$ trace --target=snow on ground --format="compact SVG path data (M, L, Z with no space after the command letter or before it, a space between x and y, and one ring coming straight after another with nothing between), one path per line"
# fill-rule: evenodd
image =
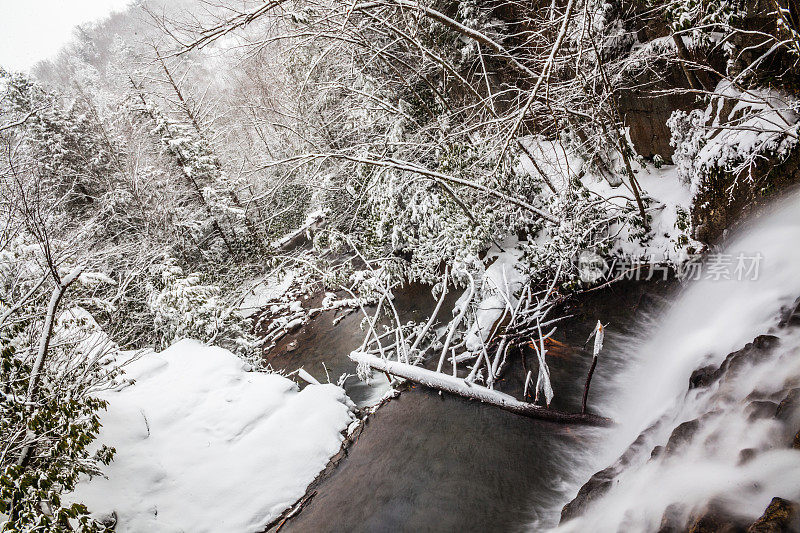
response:
M528 153L534 156L534 161L525 153L520 154L520 160L516 171L533 176L539 176L540 171L548 178L557 190L563 190L569 183L569 179L579 175L584 166L583 159L568 153L560 142L547 140L537 136L526 136L521 139L521 143L526 147Z
M87 360L109 357L113 358L113 354L118 350L117 346L99 326L92 315L85 308L76 306L61 313L56 321L54 332L55 339L59 342L70 344L77 355Z
M722 96L717 105L709 105L705 113L705 123L710 122L713 126L706 135L705 143L698 153L694 165L698 172L694 173L692 187L694 193L700 186L700 177L714 167L725 169L730 168L740 161L758 153L772 153L785 154L797 144L797 125L800 120L797 110L799 105L797 99L773 89L754 89L743 91L727 80L720 80L713 94ZM723 103L735 102L734 106L726 115Z
M92 512L102 516L117 511L119 532L157 531L162 532L235 532L258 531L303 495L307 486L340 448L344 432L353 419L353 405L341 388L330 384L306 386L301 392L293 381L279 375L249 372L245 363L227 350L184 339L163 352L144 355L126 366L126 377L135 379L135 384L104 394L110 405L101 418L103 426L97 441L117 448L115 460L103 470L107 478L98 477L80 482L72 498L86 504Z
M647 212L651 217L651 238L645 242L632 235L628 226L619 224L612 224L609 229L610 233L616 236L616 251L627 256L651 258L658 262L668 258L678 259L676 251L682 232L677 226L679 209L688 214L692 198L691 187L680 178L676 165L664 165L659 169L651 165L643 166L635 159L631 161L642 196L653 200ZM526 154L522 154L516 171L538 177L540 170L548 177L558 191L567 186L570 179L580 176L581 183L596 197L604 199L609 209L635 205L635 198L626 177L617 186L612 186L606 178L584 171L585 163L580 157L570 153L558 142L530 136L524 138L523 142L537 161L535 165Z
M650 239L644 242L632 235L628 225L613 224L609 230L616 235L616 251L628 256L644 258L652 258L657 262L670 258L680 260L676 248L680 248L677 244L682 232L677 226L680 209L689 214L692 196L689 186L678 177L677 167L673 165L665 165L658 169L652 166L642 167L636 164L636 179L644 197L650 197L653 201L648 209L651 220L651 228ZM627 202L632 204L635 200L633 194L626 183L616 188L611 187L607 182L594 176L586 175L581 182L591 191L608 200L611 205L623 206Z
M274 276L265 278L255 284L243 295L238 309L240 314L246 318L254 314L273 302L278 300L290 289L295 278L295 274L293 271L285 272L282 278Z

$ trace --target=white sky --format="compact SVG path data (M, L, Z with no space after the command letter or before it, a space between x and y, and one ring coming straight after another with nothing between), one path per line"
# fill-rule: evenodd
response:
M38 61L55 55L62 46L68 42L73 35L72 31L75 26L83 23L100 19L112 12L122 10L132 0L0 0L0 65L9 70L27 70Z

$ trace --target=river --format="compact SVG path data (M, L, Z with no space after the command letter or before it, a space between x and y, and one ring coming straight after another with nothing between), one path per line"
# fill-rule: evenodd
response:
M800 500L800 454L785 443L800 426L797 409L782 423L769 411L794 387L800 387L800 334L795 327L778 327L781 317L800 294L800 194L792 193L739 230L719 252L728 256L761 254L760 271L754 280L704 279L681 286L675 283L621 283L582 295L571 304L572 317L560 327L548 352L555 392L554 408L578 411L590 354L582 347L598 318L608 324L606 341L590 395L589 408L618 422L610 429L574 427L527 419L489 406L415 387L378 409L339 466L316 486L314 497L281 529L293 531L536 531L557 528L566 531L658 531L668 514L684 525L708 510L710 504L746 524L759 516L774 496ZM326 369L333 381L342 372L355 373L346 355L363 340L357 312L333 326L334 312L326 312L279 343L270 362L289 371L301 365L319 377ZM582 509L579 517L559 526L561 509L592 474L614 463L636 440L640 444L617 474L612 487ZM779 337L779 345L709 385L689 390L689 379L701 366L719 367L728 355L764 333ZM400 291L396 303L404 318L423 319L434 305L426 287L412 286ZM385 378L368 387L351 377L344 383L349 395L362 404L374 401L386 387ZM521 397L522 368L516 363L498 388ZM670 436L688 422L695 430L677 447L670 445ZM754 416L753 404L766 409L767 415ZM677 449L658 455L664 445Z
M482 404L415 386L388 403L371 416L365 430L335 471L316 488L316 494L292 520L286 522L281 531L519 531L534 523L556 525L561 508L583 480L571 467L577 457L594 454L604 430L567 426L529 419ZM592 357L583 345L599 319L610 323L607 345L613 347L617 331L626 331L637 313L662 307L663 295L674 288L670 283L633 284L628 282L595 292L573 303L569 310L576 315L559 328L549 349L549 361L555 392L553 407L565 411L579 411L585 378ZM353 363L346 356L363 341L359 313L353 313L334 325L335 312L328 310L300 330L283 338L271 352L270 364L290 371L302 366L318 378L328 372L333 382L342 373L354 373ZM412 285L397 292L395 304L403 320L425 318L435 304L427 287ZM377 392L351 376L344 385L354 402L373 402L385 389L385 378L377 374ZM500 387L504 391L522 397L523 369L518 362L510 367ZM620 364L611 348L594 376L594 384L604 381ZM607 389L596 386L589 398L590 411ZM528 353L528 362L536 358Z

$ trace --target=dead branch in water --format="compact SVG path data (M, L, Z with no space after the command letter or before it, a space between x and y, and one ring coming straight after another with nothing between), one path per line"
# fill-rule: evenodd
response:
M613 424L612 420L596 415L585 413L565 413L518 400L510 395L478 385L457 377L392 360L385 359L363 352L352 352L349 358L360 365L366 365L378 371L385 372L434 389L483 402L513 413L532 418L556 422L600 426L608 426Z
M599 354L602 349L604 337L604 327L599 320L593 332L587 340L587 344L593 336L595 339L593 350L593 359L587 376L582 399L582 413L586 412L589 389L594 372L596 368Z
M502 261L489 267L493 271L484 275L479 287L472 275L465 272L467 288L453 310L454 318L432 338L428 337L443 302L451 272L446 268L440 285L441 289L435 312L422 327L410 327L402 323L392 304L393 297L389 286L378 287L382 295L374 316L365 315L368 330L361 346L349 356L358 364L358 376L367 380L373 370L395 376L445 392L484 402L527 417L558 422L603 426L612 424L610 419L586 413L585 403L581 413L565 413L548 408L553 396L549 370L546 360L547 351L545 343L555 332L554 323L561 319L548 317L560 299L555 294L555 281L544 291L536 292L519 280L510 281ZM532 346L537 353L538 375L535 379L536 402L530 403L494 389L497 379L508 364L510 348L525 344ZM391 323L381 335L375 330L381 314L381 307L385 302L392 310L386 314ZM439 357L434 371L415 366L429 354ZM534 382L532 374L529 370L525 385L525 393ZM466 376L459 377L459 363L466 367ZM453 371L445 371L445 362L449 359ZM540 398L545 406L537 404Z

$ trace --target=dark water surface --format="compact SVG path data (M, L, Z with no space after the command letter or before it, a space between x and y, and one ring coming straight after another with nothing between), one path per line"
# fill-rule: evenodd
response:
M537 530L557 524L561 508L584 480L572 467L578 455L591 454L603 430L532 420L493 407L416 386L377 410L336 470L316 488L317 492L300 513L283 525L282 531L317 532L372 531L504 531ZM586 295L571 305L569 311L576 315L561 324L547 355L555 393L553 408L578 412L591 354L582 347L598 319L609 324L608 333L625 330L641 310L659 307L670 284L622 284ZM364 334L359 325L362 317L356 312L332 326L333 312L323 313L297 332L282 339L268 356L274 367L292 370L301 366L321 380L325 378L324 363L334 383L341 373L355 373L354 364L346 358L349 352L360 345ZM423 320L434 306L427 287L412 286L398 293L395 304L405 319ZM518 359L510 367L500 389L520 397L524 372ZM594 380L600 380L619 364L612 352L602 358ZM344 386L356 402L372 393L353 377ZM535 356L527 357L535 370Z
M322 382L326 382L329 375L331 383L336 383L342 374L350 374L343 385L348 395L356 404L364 403L389 388L383 374L375 373L375 382L370 386L360 381L355 375L356 371L355 364L348 359L348 354L359 347L364 339L366 331L360 328L365 315L359 310L347 309L324 311L297 331L282 337L266 355L267 361L275 368L291 372L301 367ZM430 292L430 287L418 284L410 284L396 292L394 304L402 321L424 321L429 317L436 303ZM449 320L445 308L451 308L461 292L450 291L441 311L441 320ZM302 305L309 309L321 306L322 295L316 295ZM367 311L372 312L375 308L369 307Z

